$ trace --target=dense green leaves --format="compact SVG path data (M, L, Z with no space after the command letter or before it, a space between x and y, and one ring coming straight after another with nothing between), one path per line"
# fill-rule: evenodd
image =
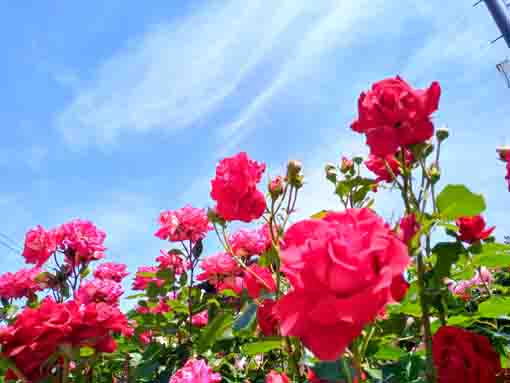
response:
M510 266L510 246L508 245L496 243L484 243L478 251L474 256L472 261L475 266L485 266L490 268L505 267Z
M197 345L199 352L203 352L213 345L217 339L221 337L233 322L233 318L231 312L223 312L225 313L218 314L206 327L201 334Z
M510 313L510 298L506 297L494 296L479 305L479 315L488 318L497 318L506 315Z
M486 207L484 199L482 195L473 193L463 185L447 185L437 197L437 206L442 217L448 220L454 220L460 217L467 216L474 216L483 212Z

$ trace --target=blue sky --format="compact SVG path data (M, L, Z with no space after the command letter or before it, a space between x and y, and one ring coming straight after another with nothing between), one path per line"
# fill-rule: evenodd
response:
M355 113L358 94L378 79L399 74L418 87L426 87L433 79L442 82L443 94L436 124L447 124L452 133L444 152L443 171L450 183L464 182L474 191L485 193L489 207L486 219L497 226L498 237L510 231L504 208L509 205L510 195L505 189L503 165L496 161L495 148L509 138L508 98L510 93L494 66L509 54L502 39L491 46L487 43L499 34L483 4L474 9L469 1L330 0L178 1L124 2L115 0L81 2L2 2L1 7L0 41L5 53L0 65L3 80L0 95L2 122L0 212L4 218L0 231L21 245L26 230L38 223L50 227L75 217L91 219L107 232L110 259L126 262L133 271L137 265L151 263L164 243L152 236L159 210L177 208L188 202L203 207L209 206L209 181L219 158L245 149L255 159L267 161L271 175L282 171L288 158L302 159L308 184L303 190L300 206L302 216L325 207L339 207L329 185L323 178L323 163L338 160L342 154L365 153L363 138L348 130ZM0 271L14 270L22 264L20 256L2 247ZM383 195L376 206L388 217L397 207L394 197Z

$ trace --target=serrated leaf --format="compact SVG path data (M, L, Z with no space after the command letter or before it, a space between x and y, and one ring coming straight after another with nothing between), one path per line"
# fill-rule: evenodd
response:
M483 212L486 207L484 199L482 195L473 193L464 185L447 185L437 197L437 206L442 217L449 220L453 220L465 216L475 216Z
M267 341L262 341L251 343L245 344L241 347L243 352L249 356L265 353L272 350L276 349L281 348L282 344L282 340L265 340Z
M490 318L497 318L506 315L510 314L510 298L506 297L497 296L493 296L486 301L480 304L478 309L479 311L479 315L483 317Z

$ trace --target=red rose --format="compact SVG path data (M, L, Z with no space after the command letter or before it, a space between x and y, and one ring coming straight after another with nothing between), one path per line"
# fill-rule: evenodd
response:
M282 262L282 269L291 284L293 289L279 300L275 309L279 319L282 334L298 337L319 359L336 360L352 340L360 334L365 325L375 319L388 302L392 302L391 285L394 277L402 274L410 262L406 246L374 212L368 209L348 209L340 213L328 213L322 220L312 219L304 220L293 225L288 229L284 237L281 256Z
M426 90L414 89L398 76L397 77L383 80L374 84L370 91L361 93L358 102L358 119L350 126L354 131L366 134L371 153L381 156L395 153L399 147L424 142L432 137L434 128L430 118L431 114L437 110L441 91L439 84L435 82Z
M459 229L459 238L460 240L470 244L478 241L487 239L491 234L496 227L492 227L485 230L486 223L482 216L479 215L474 217L462 217L456 220L456 224Z
M394 277L390 288L392 297L395 302L401 302L404 298L410 285L409 284L405 279L403 275L401 274Z
M50 365L43 369L43 365L53 353L57 351L59 344L66 343L66 339L72 331L72 312L63 304L59 304L47 297L37 309L27 308L22 311L14 323L0 330L0 342L2 349L2 354L11 359L30 381L38 381L54 366ZM13 374L8 372L6 376L16 378Z
M436 333L433 338L433 358L437 371L438 379L438 383L496 383L496 374L501 370L500 357L486 337L460 328L448 326L443 326Z
M272 292L276 291L276 286L271 272L268 268L262 267L257 264L252 264L244 273L244 283L248 291L248 295L252 298L256 300L264 289L267 292Z
M404 243L409 243L412 239L418 232L420 230L420 226L416 219L416 215L413 213L405 216L400 220L399 227L399 233L401 238Z
M397 176L401 174L401 164L395 155L388 155L381 157L371 154L365 162L365 166L371 171L379 177L375 180L378 182L384 181L387 182L393 182L394 180L393 176ZM406 166L410 165L413 159L411 152L405 149L405 154ZM394 174L392 175L388 170L388 166Z
M217 214L227 221L238 220L248 222L261 217L265 210L266 206L264 195L256 188L261 179L262 175L265 170L265 165L250 159L246 153L242 152L233 157L223 159L218 165L216 169L216 176L211 182L212 187L211 196L217 203L215 210Z
M261 331L264 336L272 336L277 334L278 319L275 313L274 309L276 302L269 299L265 299L262 304L258 306L257 311L257 319L258 325Z

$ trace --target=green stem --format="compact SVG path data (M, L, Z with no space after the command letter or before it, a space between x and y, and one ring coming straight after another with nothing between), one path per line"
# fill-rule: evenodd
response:
M424 339L426 350L426 357L427 369L426 374L428 383L436 383L436 378L435 369L432 356L432 338L430 316L428 305L426 301L425 282L424 280L425 268L422 252L419 252L416 257L417 265L418 289L419 287L420 302L422 313L422 320L424 331Z
M353 383L353 379L352 374L346 359L344 358L346 357L342 357L341 360L341 366L344 373L347 379L347 383Z

